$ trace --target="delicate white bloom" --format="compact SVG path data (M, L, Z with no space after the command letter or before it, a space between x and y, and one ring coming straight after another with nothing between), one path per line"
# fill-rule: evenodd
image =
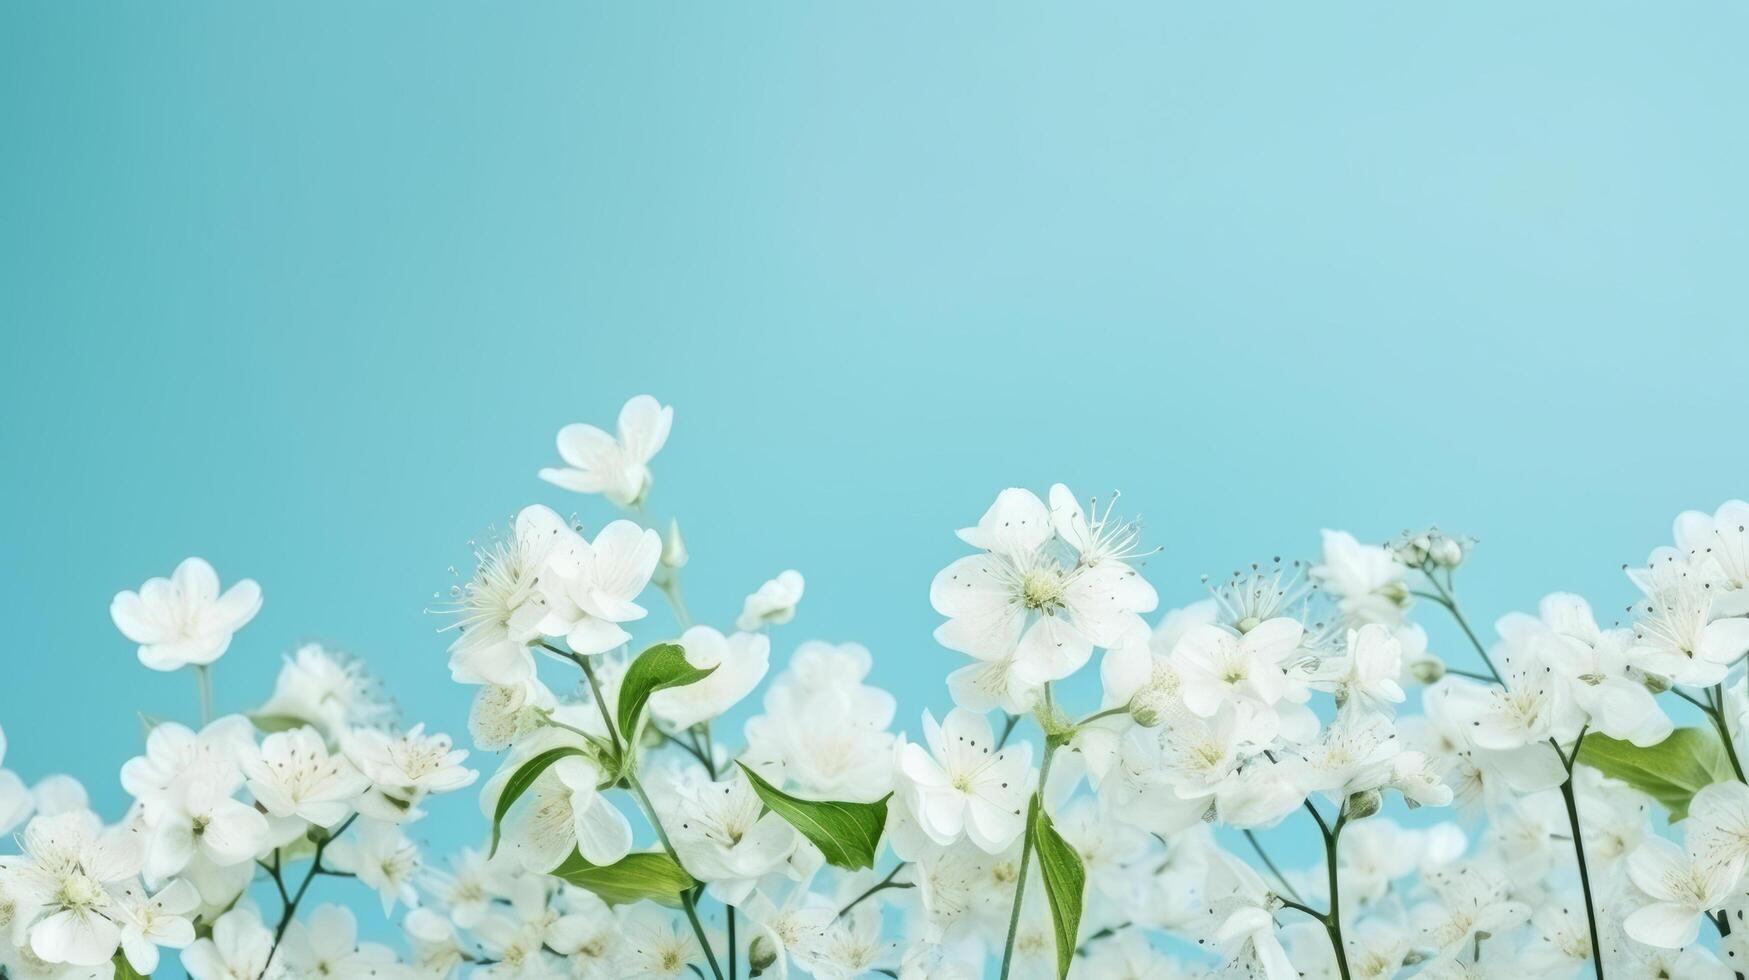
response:
M1401 747L1389 720L1380 715L1348 706L1341 711L1319 740L1300 749L1301 780L1306 789L1324 792L1334 802L1339 803L1350 795L1386 785L1393 776L1392 760Z
M345 754L374 785L373 792L359 803L359 810L367 816L400 822L406 820L415 804L427 794L450 792L471 785L479 774L461 765L469 753L454 748L448 735L425 733L422 723L399 735L372 729L355 729L341 739Z
M797 570L787 570L762 584L758 590L745 598L742 611L736 621L737 628L744 631L753 631L769 625L779 625L790 622L803 595L805 584L803 577Z
M1640 617L1633 623L1634 643L1627 652L1628 659L1647 670L1670 678L1678 684L1705 687L1723 681L1730 665L1749 651L1749 618L1711 619L1715 594L1707 584L1685 577L1654 592L1635 608Z
M132 968L143 976L149 976L157 969L160 958L159 947L185 948L195 941L195 930L189 918L199 904L198 891L186 881L176 880L149 897L138 882L126 883L115 890L121 926L121 948Z
M160 881L182 872L198 855L222 868L250 861L267 845L271 832L267 821L257 809L232 797L239 780L206 772L191 772L169 790L168 794L142 808L146 842L144 873L149 883Z
M1627 858L1627 871L1634 885L1651 898L1651 902L1628 915L1621 927L1631 939L1652 946L1674 950L1689 945L1698 937L1701 918L1733 897L1745 867L1741 860L1703 861L1686 853L1680 846L1661 838L1648 838Z
M393 715L393 706L380 698L379 686L360 661L342 654L331 653L316 644L304 644L288 657L277 678L273 696L254 713L260 717L284 719L313 725L329 738L335 738L351 727L379 725Z
M1049 510L1031 491L1005 489L975 527L958 532L962 540L985 553L960 559L936 575L930 591L933 608L949 619L936 630L936 639L946 647L991 663L1013 655L1015 671L1024 685L1064 678L1086 662L1093 646L1111 646L1129 632L1145 629L1138 616L1158 604L1154 590L1125 561L1128 543L1111 546L1113 530L1103 523L1087 529L1073 498L1060 486L1052 490L1053 508ZM1133 532L1118 530L1120 542L1133 541Z
M769 670L770 642L765 634L740 632L727 637L709 626L695 626L685 631L679 641L687 661L695 668L712 670L709 675L692 683L655 692L649 699L650 712L677 731L711 720L726 712L755 689Z
M1400 622L1410 593L1403 582L1405 567L1390 550L1360 543L1348 532L1325 530L1322 534L1323 548L1322 562L1309 570L1309 575L1324 590L1337 598L1339 610L1355 624L1374 623L1394 625Z
M294 978L321 977L331 980L376 980L384 975L385 969L395 963L395 956L390 949L379 944L358 942L356 918L350 910L333 904L325 904L313 909L307 921L294 921L286 933L278 955L285 957L285 971Z
M398 903L413 907L419 902L415 881L422 869L422 861L417 847L402 831L398 824L363 818L350 835L336 840L328 846L324 861L335 870L354 874L360 882L378 893L385 916L390 915Z
M468 728L477 748L487 751L497 751L507 748L540 727L545 717L557 707L557 701L552 692L536 678L515 686L483 685L477 691L469 713Z
M666 822L675 847L688 871L710 885L712 893L727 905L740 904L759 878L782 867L800 840L795 830L775 812L767 811L748 780L738 773L724 781L704 781L678 789Z
M1689 851L1699 859L1708 863L1749 867L1749 786L1733 780L1704 786L1690 801L1687 829Z
M648 611L635 602L651 580L662 550L661 536L630 521L616 520L605 526L592 541L584 541L580 535L563 546L554 546L547 555L546 572L541 581L546 610L538 629L546 635L564 636L572 652L588 656L604 653L628 642L631 637L622 624L643 619Z
M623 980L673 980L689 974L688 964L703 960L703 953L691 931L673 915L647 903L621 908L619 915L621 940L619 966Z
M1527 920L1532 912L1528 905L1510 899L1511 883L1496 868L1477 862L1469 862L1427 875L1426 880L1435 899L1417 906L1411 913L1422 942L1434 949L1438 958L1448 958L1470 943L1478 933L1499 935Z
M1711 516L1699 511L1685 511L1675 519L1673 531L1676 548L1686 554L1691 565L1700 569L1716 591L1714 614L1720 616L1749 616L1749 504L1741 500L1731 500L1722 504Z
M562 757L535 781L504 825L503 848L518 856L521 864L530 871L545 872L555 868L575 850L594 865L609 865L624 857L632 845L632 830L623 813L598 788L604 777L599 767L585 756ZM512 757L481 798L489 816L507 779L527 758Z
M923 727L927 747L905 741L898 746L897 765L901 795L924 833L937 844L948 845L965 835L989 854L1000 852L1016 839L1025 826L1025 801L1030 788L1032 748L1027 742L998 750L988 718L956 707L939 726L930 712L923 713Z
M541 587L551 556L557 554L569 564L583 548L582 537L552 510L536 504L523 509L514 520L510 537L476 549L476 570L472 579L451 591L455 598L448 610L456 618L449 628L459 631L449 650L451 678L459 682L519 685L535 679L535 662L528 645L541 637L540 627L547 614L546 597Z
M178 565L170 578L151 578L137 592L125 591L116 594L109 609L116 626L130 640L139 644L139 662L153 670L167 671L190 665L209 665L225 653L235 633L255 617L261 606L261 589L253 580L243 579L221 594L218 576L210 564L199 558L188 558Z
M648 395L638 395L626 402L619 413L617 438L593 426L577 423L567 425L558 432L557 449L565 467L541 469L539 478L565 489L588 494L601 494L617 505L629 506L641 501L651 482L649 462L666 442L672 425L673 410Z
M33 915L15 918L13 936L44 961L90 967L110 961L122 940L121 907L110 889L132 879L141 869L137 835L129 830L104 831L94 816L83 812L35 818L27 825L20 842L27 860L7 874L7 889L17 895L18 907L35 910Z
M1345 656L1333 659L1325 678L1334 683L1338 699L1344 702L1355 701L1372 710L1383 711L1406 700L1406 696L1399 682L1403 666L1403 645L1391 629L1377 624L1367 624L1356 630L1347 630Z
M1297 651L1304 630L1298 622L1284 617L1261 622L1240 636L1218 626L1194 627L1186 633L1172 652L1172 661L1178 672L1184 704L1201 717L1210 717L1223 705L1240 700L1249 700L1262 707L1273 707L1285 696L1287 687L1282 664Z
M885 795L892 787L894 735L888 731L897 706L891 693L863 683L872 662L868 650L852 643L838 646L813 641L802 644L791 658L789 668L768 688L764 698L765 713L749 719L744 728L748 748L740 760L779 788L791 783L798 794L814 798L871 802Z
M219 916L213 924L211 938L196 939L181 955L181 964L193 980L257 980L264 976L275 977L284 975L283 966L275 959L273 973L266 973L274 938L253 906L246 903Z
M342 754L331 754L321 736L312 728L305 727L266 735L258 750L244 757L242 767L252 795L271 817L296 819L329 829L351 812L353 801L372 786L370 781Z

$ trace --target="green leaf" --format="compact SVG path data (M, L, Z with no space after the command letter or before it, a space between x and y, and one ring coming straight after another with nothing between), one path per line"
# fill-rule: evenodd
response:
M1054 930L1059 980L1067 977L1076 951L1086 882L1085 873L1079 854L1054 828L1050 816L1042 810L1035 793L1029 823L1029 830L1037 857Z
M118 951L114 956L112 961L114 968L114 980L149 980L150 974L142 974L136 971L123 953Z
M276 715L248 714L248 718L259 731L269 734L297 729L311 725L306 719L288 715Z
M1708 727L1679 728L1657 745L1645 748L1595 733L1586 734L1580 746L1579 761L1652 796L1669 811L1669 820L1676 822L1686 818L1691 800L1706 785L1735 779L1729 759L1715 731Z
M841 868L852 870L872 867L886 821L888 796L874 803L865 803L805 800L783 793L744 765L738 763L763 803L820 849L828 863Z
M515 771L506 783L498 800L492 824L488 857L493 857L500 842L502 822L518 799L528 790L545 770L563 758L586 755L583 749L572 746L565 746L545 751L531 758Z
M619 730L622 739L628 748L637 744L638 727L650 696L660 690L687 685L703 679L717 668L696 668L687 661L682 647L677 644L658 644L643 651L629 666L619 688L617 710Z
M592 865L573 850L572 856L548 874L591 891L609 905L631 904L645 899L671 906L680 906L682 894L696 885L694 879L673 859L660 852L634 852L609 866Z

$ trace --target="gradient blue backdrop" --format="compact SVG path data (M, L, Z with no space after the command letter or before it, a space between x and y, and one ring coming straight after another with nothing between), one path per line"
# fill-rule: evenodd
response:
M96 3L22 0L0 6L0 509L0 612L6 623L0 719L13 743L5 764L28 776L71 770L112 814L124 803L114 773L139 742L137 712L190 716L191 678L145 672L106 617L108 598L196 553L263 584L267 605L216 670L221 707L251 707L293 644L312 638L368 656L412 717L460 731L469 692L449 683L428 602L484 527L537 500L601 521L606 512L535 480L564 422L609 422L625 397L646 390L677 406L674 437L657 462L656 513L681 515L695 557L686 577L696 613L726 626L745 592L785 566L808 575L807 601L778 651L810 636L868 643L911 728L958 659L931 644L930 575L963 550L952 536L1004 486L1065 480L1084 494L1121 487L1163 550L1147 571L1174 605L1200 596L1198 576L1262 556L1311 554L1321 525L1376 538L1432 521L1483 539L1463 587L1482 620L1558 588L1585 590L1608 615L1630 599L1618 567L1665 539L1674 513L1749 492L1744 449L1749 132L1744 7L1724 4L1094 4ZM456 801L420 829L439 846L475 839L482 827L470 803Z

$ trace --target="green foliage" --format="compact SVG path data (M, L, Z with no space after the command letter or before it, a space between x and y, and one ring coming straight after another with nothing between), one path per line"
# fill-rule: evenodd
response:
M872 868L886 820L888 796L872 803L804 800L784 793L742 764L742 770L765 805L819 848L829 864L851 870Z
M1053 925L1059 980L1068 976L1077 945L1086 881L1085 871L1078 853L1054 828L1050 816L1044 811L1034 795L1029 830L1037 857Z
M494 856L500 841L503 820L520 797L525 794L543 772L561 759L572 756L582 756L586 754L581 748L566 746L547 750L533 757L516 770L506 783L497 803L492 824L488 857Z
M650 696L660 690L691 684L709 675L715 668L695 668L686 659L682 647L676 644L658 644L643 651L629 666L619 689L617 710L619 733L630 755L630 747L637 744L638 729Z
M696 882L682 867L666 854L658 852L632 853L611 865L604 866L592 865L573 850L573 855L549 874L569 883L591 891L609 905L629 904L648 899L668 906L680 906L682 894L695 886Z
M1729 759L1714 729L1707 727L1679 728L1657 745L1645 748L1595 733L1587 734L1581 743L1578 760L1651 796L1667 809L1672 823L1685 819L1691 799L1705 786L1735 778Z

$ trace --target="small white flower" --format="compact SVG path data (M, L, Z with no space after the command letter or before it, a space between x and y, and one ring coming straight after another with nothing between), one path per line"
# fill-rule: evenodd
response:
M266 847L270 837L269 823L258 810L231 797L236 787L231 780L217 780L201 772L186 776L162 799L145 806L141 812L147 833L144 872L149 884L181 873L198 855L221 867L247 863Z
M643 619L648 612L635 601L648 585L661 555L661 536L630 521L616 520L605 526L592 541L576 540L549 552L541 585L547 610L538 627L543 634L565 637L572 651L583 656L601 654L627 643L631 637L621 624Z
M1406 695L1399 683L1403 665L1403 645L1391 629L1377 624L1367 624L1356 630L1347 630L1346 656L1334 659L1332 677L1338 698L1343 701L1356 701L1375 711L1385 711L1406 700Z
M1678 684L1705 687L1722 682L1730 666L1749 649L1749 618L1711 619L1715 592L1707 585L1687 576L1657 589L1635 608L1640 617L1633 625L1634 643L1626 654L1631 661L1647 670L1670 678Z
M393 734L373 729L355 729L342 737L341 744L347 757L373 784L372 791L359 801L358 808L365 816L404 823L413 813L415 805L428 793L446 793L472 785L479 773L462 765L469 753L454 748L449 735L425 733L422 723L403 734Z
M663 446L671 430L673 409L662 405L651 395L638 395L629 400L619 412L617 438L591 425L574 423L561 428L557 437L557 449L566 467L541 469L540 478L560 487L580 493L601 494L619 506L631 506L642 499L652 480L648 463Z
M268 969L269 956L273 946L273 935L252 905L245 903L218 917L213 924L211 938L196 939L181 955L182 966L193 980L259 980ZM283 966L276 960L273 971L267 977L284 976Z
M1628 877L1653 901L1630 914L1621 925L1629 937L1644 944L1667 949L1677 949L1693 943L1699 934L1701 917L1724 904L1735 894L1744 866L1740 859L1717 862L1696 860L1675 843L1654 836L1643 841L1627 860Z
M1308 790L1322 791L1334 802L1339 803L1349 795L1384 786L1393 775L1392 760L1401 747L1389 720L1380 715L1353 707L1344 707L1319 740L1301 749L1301 780Z
M13 868L7 883L21 895L20 905L35 910L29 918L19 918L14 924L14 937L27 941L31 951L46 962L93 966L107 962L115 953L122 939L121 910L110 888L135 877L141 862L135 833L126 829L104 831L93 814L72 813L36 818L27 825L20 843L27 861Z
M737 628L744 631L753 631L768 625L780 625L791 621L804 592L805 584L802 574L792 569L781 572L778 576L763 583L758 590L745 598L742 611L736 621Z
M764 697L765 713L749 719L744 728L748 750L739 759L776 786L792 785L802 795L814 798L871 802L885 795L892 787L894 735L888 731L897 706L891 693L863 683L872 660L867 650L852 643L836 647L820 642L804 643L791 658L789 668L768 687Z
M284 957L286 972L291 976L301 978L321 977L327 980L379 980L396 960L393 951L379 944L358 942L356 918L350 910L338 905L324 904L312 911L307 922L295 920L286 933L278 954Z
M138 592L124 591L115 595L109 610L117 628L130 640L139 644L139 662L153 670L168 671L188 665L210 665L226 652L234 634L255 616L261 607L261 590L253 580L243 579L221 594L218 577L211 565L199 558L185 559L168 578L152 578Z
M1690 563L1704 570L1717 592L1714 613L1720 616L1749 616L1749 504L1741 500L1731 500L1724 503L1711 516L1699 511L1685 511L1676 518L1673 529L1676 547L1687 554Z
M760 877L781 869L800 840L795 830L776 813L767 811L748 780L738 772L731 778L717 782L703 781L679 788L665 822L684 866L692 875L709 884L713 895L728 905L740 905Z
M354 874L360 882L379 893L385 917L391 915L397 903L413 907L419 905L415 879L421 872L422 860L417 847L395 823L361 818L351 836L333 841L325 851L326 859L335 870Z
M476 572L471 580L451 590L454 599L447 610L456 617L449 627L459 631L449 649L451 678L461 683L522 684L535 678L535 661L527 646L541 636L540 627L547 614L546 599L540 585L553 555L565 555L570 562L583 547L581 536L550 508L535 505L524 508L514 520L511 537L476 549Z
M1338 609L1354 624L1377 623L1394 626L1400 622L1410 594L1403 581L1406 568L1389 549L1371 545L1363 545L1348 532L1325 530L1322 534L1323 550L1322 562L1308 570L1310 578L1338 600Z
M1031 744L1025 743L996 750L994 734L986 716L955 708L940 725L926 710L922 719L927 747L901 741L896 764L905 801L926 835L937 844L948 845L965 835L989 854L1004 851L1025 828L1025 807L1031 773Z
M504 825L503 846L517 857L524 868L537 874L552 870L569 857L574 849L594 865L609 865L623 858L632 846L632 830L625 816L598 788L604 777L599 767L585 756L564 757L539 776ZM524 751L510 758L482 795L482 806L495 807L505 780L545 744L532 743Z
M188 882L178 879L149 897L139 882L129 882L116 889L121 925L121 948L132 968L143 976L149 976L157 969L160 959L159 946L182 950L195 941L195 932L190 917L199 904L199 892Z
M1708 863L1727 864L1735 863L1749 868L1749 786L1733 780L1704 786L1690 801L1687 835L1689 851Z
M1256 625L1240 636L1216 625L1193 627L1179 641L1172 654L1172 662L1178 672L1184 704L1199 716L1210 717L1223 705L1235 700L1248 700L1264 707L1273 707L1287 693L1283 664L1298 648L1304 630L1299 623L1282 616Z
M679 641L689 665L701 669L712 669L709 675L692 683L655 692L649 699L650 713L675 729L684 729L716 718L731 708L755 689L769 670L770 642L765 634L738 632L729 637L708 626L694 626L684 632Z
M621 944L618 966L623 980L672 980L689 975L688 965L703 958L703 953L689 928L673 915L647 903L623 907L619 912Z
M330 829L351 811L353 801L372 786L370 781L342 754L330 754L323 738L312 728L305 727L267 735L257 751L245 756L242 767L251 793L268 814L277 818L293 818Z
M393 714L393 706L381 698L378 684L357 659L341 654L331 653L317 644L304 644L288 657L277 678L272 696L254 713L259 716L301 721L314 726L329 738L336 738L351 727L376 725L386 722Z

